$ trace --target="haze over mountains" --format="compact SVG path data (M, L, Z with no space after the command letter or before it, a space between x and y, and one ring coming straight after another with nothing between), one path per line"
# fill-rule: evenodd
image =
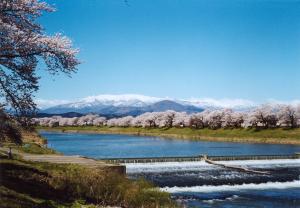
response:
M221 108L229 108L244 109L255 106L253 102L245 100L238 100L240 99L233 100L195 99L185 100L181 99L163 98L153 97L141 95L129 94L125 94L121 95L106 95L90 96L74 102L67 102L63 104L55 105L48 108L42 108L40 111L40 115L55 114L64 114L72 112L78 113L80 114L95 113L108 116L108 117L115 116L124 116L129 115L136 116L146 112L153 112L171 110L190 113L200 112L208 108L212 109ZM52 106L54 101L51 101ZM42 102L45 104L45 101Z

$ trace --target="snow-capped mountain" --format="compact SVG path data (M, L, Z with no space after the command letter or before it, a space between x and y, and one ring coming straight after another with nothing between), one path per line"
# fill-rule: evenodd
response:
M121 95L103 95L91 96L72 102L68 102L61 104L63 102L58 102L59 105L54 105L48 108L44 108L39 112L43 113L56 114L60 114L70 112L83 113L81 114L92 113L96 113L104 115L114 115L116 116L133 115L135 116L147 112L171 110L180 111L184 111L189 113L200 112L204 109L229 108L243 109L248 108L255 105L253 102L245 100L225 100L203 99L184 99L163 98L146 96L142 95L132 94L123 94ZM46 105L46 101L42 100L43 107ZM50 103L51 104L55 103L52 100Z
M175 102L184 105L190 105L201 108L245 108L255 106L258 104L248 100L238 99L220 99L220 100L208 98L199 99L195 98L187 99L176 99L167 97L161 98L135 94L127 94L115 95L103 94L105 95L90 96L73 102L69 101L49 100L50 101L40 99L36 101L38 105L41 109L45 109L51 107L61 107L78 109L82 108L102 105L103 106L126 107L142 107L153 104L160 101L167 100ZM47 101L49 105L47 107Z
M58 105L43 109L39 112L43 113L56 114L60 114L68 112L73 112L85 114L88 113L96 113L106 115L114 115L118 116L129 115L138 115L145 112L151 109L145 109L154 104L158 102L163 101L163 98L152 97L148 96L141 95L127 94L123 94L121 95L104 95L90 96L79 100L74 102L70 102Z
M182 101L182 103L187 103L185 104L191 105L205 109L215 109L228 108L240 111L244 111L256 107L258 104L252 101L243 99L219 99L205 98L201 99L193 98L191 99Z
M146 112L156 112L161 111L172 110L180 112L186 112L190 113L199 112L203 111L203 109L186 103L182 104L173 100L164 98L149 97L145 96L137 95L138 96L130 95L123 95L119 96L115 95L99 95L101 96L96 96L85 98L76 102L67 103L55 106L45 109L41 110L40 113L55 114L61 114L69 112L74 112L84 114L91 113L95 113L103 115L110 117L117 116L124 116L129 115L136 116Z
M123 107L127 106L136 107L142 107L156 102L161 101L168 98L160 98L141 95L129 94L124 94L120 95L104 95L90 96L82 99L82 100L68 104L70 107L78 108L102 105L118 107Z
M213 99L209 98L199 99L194 98L188 99L175 99L166 97L164 98L155 97L133 94L122 94L120 95L104 95L90 96L73 102L63 101L50 101L48 102L50 106L47 108L41 108L41 113L58 114L72 112L80 113L84 114L89 113L97 113L105 115L114 115L118 116L131 115L138 115L147 112L171 110L189 112L187 113L199 112L205 109L210 109L231 108L231 109L243 111L251 109L257 106L258 104L250 100L238 99ZM47 106L47 101L45 100L37 100L38 106ZM273 102L271 103L280 103L279 101ZM56 103L59 105L54 105Z

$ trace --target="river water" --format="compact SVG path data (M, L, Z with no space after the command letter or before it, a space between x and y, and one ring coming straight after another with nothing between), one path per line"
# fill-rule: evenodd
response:
M160 163L126 164L127 173L128 177L134 179L142 177L151 181L165 191L169 192L176 201L186 207L222 207L226 208L245 207L279 208L300 207L300 159L288 160L228 161L223 163L233 165L237 165L251 169L267 171L271 173L267 175L243 173L214 166L201 161L197 162L170 162ZM255 144L220 142L186 141L167 139L152 137L142 137L126 135L112 135L69 133L40 132L48 141L49 147L53 148L67 155L79 155L96 158L149 157L178 156L193 156L202 154L217 155L249 155L292 154L296 152L300 152L300 146L294 145Z

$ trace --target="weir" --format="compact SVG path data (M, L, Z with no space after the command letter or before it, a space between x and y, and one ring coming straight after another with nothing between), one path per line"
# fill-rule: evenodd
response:
M219 163L217 163L213 161L208 159L206 155L204 155L204 160L206 163L218 166L225 168L232 169L239 171L254 173L263 174L269 174L269 172L264 171L250 170L250 169L238 166L227 165Z
M110 163L141 163L147 163L168 162L186 162L199 161L203 161L205 158L212 161L223 161L244 160L264 160L285 159L300 159L300 153L294 153L296 154L284 155L247 155L225 156L211 156L203 155L183 157L163 157L141 158L112 158L100 159L103 161Z

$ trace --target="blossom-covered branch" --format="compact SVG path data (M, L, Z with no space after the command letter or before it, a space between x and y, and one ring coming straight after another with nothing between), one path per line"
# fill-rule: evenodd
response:
M41 16L43 12L51 12L55 10L46 3L35 0L4 0L0 2L0 96L6 100L0 100L0 103L4 101L5 107L12 107L18 115L26 115L30 112L35 109L35 105L32 99L34 92L38 90L38 77L35 72L38 66L44 66L51 74L55 74L59 72L70 74L76 71L76 67L79 63L76 57L78 50L73 48L72 43L68 38L59 33L52 36L47 36L41 26L35 20ZM37 64L41 61L44 61L40 64Z

